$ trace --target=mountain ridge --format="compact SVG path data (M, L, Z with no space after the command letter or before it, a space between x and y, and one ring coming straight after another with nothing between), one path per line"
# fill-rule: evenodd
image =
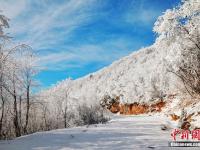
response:
M170 55L174 55L174 51L168 52L168 47L165 49L159 51L159 47L163 47L158 44L159 43L154 43L153 45L139 50L114 62L109 66L99 70L97 72L91 73L81 78L75 80L71 80L67 79L59 83L54 87L47 90L47 93L55 93L60 90L68 93L68 99L75 99L80 102L92 104L92 100L98 102L105 94L110 95L122 95L125 97L121 101L122 103L141 102L146 102L153 99L159 98L158 96L175 93L181 91L176 89L177 87L176 83L181 85L181 83L174 74L168 72L167 69L168 65L170 65L165 59ZM176 60L171 59L173 63Z

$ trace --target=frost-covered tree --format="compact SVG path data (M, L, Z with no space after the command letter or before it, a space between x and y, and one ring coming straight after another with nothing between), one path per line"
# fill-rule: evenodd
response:
M5 82L5 78L4 76L6 68L8 53L5 53L4 46L4 42L7 37L4 33L3 30L4 28L8 28L9 27L8 20L10 20L3 15L0 15L0 95L1 99L0 110L1 111L0 114L1 114L0 119L0 138L2 135L3 122L5 114L5 108L6 110L5 106L6 100L7 97L5 96L6 92L3 86L4 86Z
M8 130L11 130L9 136L19 136L22 134L28 133L27 129L29 118L30 109L31 91L34 84L33 79L37 72L37 68L35 68L35 58L32 50L30 46L23 44L15 45L11 38L4 32L4 28L9 28L9 22L8 24L9 19L3 15L0 15L0 103L0 138L7 136ZM12 120L12 124L8 126L7 120Z
M5 28L9 28L9 22L8 24L9 19L5 16L4 15L0 15L0 37L4 39L8 37L7 34L6 36L3 30ZM1 40L2 40L2 39L1 38Z
M36 86L36 83L34 79L34 76L38 73L39 69L38 70L35 62L37 59L30 46L25 45L23 51L19 53L20 57L19 64L21 65L19 73L19 79L21 83L21 89L22 87L24 94L23 92L26 102L26 106L25 121L24 128L23 126L24 133L26 133L28 132L27 129L29 121L29 114L31 103L31 91L34 86Z
M156 22L154 27L154 31L159 34L158 40L162 41L163 40L167 41L169 45L170 44L178 43L179 49L181 48L181 52L179 61L174 65L169 68L169 70L178 76L183 82L187 91L188 91L190 95L194 96L195 95L200 95L200 4L199 0L183 0L181 5L172 9L167 10L164 15L160 16ZM178 46L177 49L175 48L174 50L178 50Z

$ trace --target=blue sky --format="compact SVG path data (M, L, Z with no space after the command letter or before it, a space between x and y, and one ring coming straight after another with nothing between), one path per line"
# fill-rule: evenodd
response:
M181 0L56 0L42 0L38 1L32 0L0 0L0 10L11 19L10 24L11 28L7 30L17 43L26 43L33 47L39 58L38 64L44 69L35 77L41 82L41 86L45 88L50 86L58 81L71 77L73 79L81 77L89 73L94 72L110 64L114 61L129 54L134 51L152 44L156 37L152 30L153 25L157 17L161 15L166 9L176 6Z

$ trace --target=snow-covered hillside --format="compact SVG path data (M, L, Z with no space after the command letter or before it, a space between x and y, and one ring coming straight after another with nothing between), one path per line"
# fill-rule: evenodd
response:
M41 96L53 107L57 101L63 101L65 98L65 102L72 106L76 106L82 104L90 104L98 103L104 95L114 96L120 96L121 103L132 103L136 102L141 103L149 103L154 102L159 99L167 98L172 95L176 95L180 100L191 99L191 97L187 97L189 94L188 90L184 84L192 82L189 86L198 95L198 89L200 82L198 77L200 73L199 68L199 47L200 18L200 4L198 0L191 0L189 1L183 1L182 5L173 9L166 10L164 14L158 18L153 29L158 35L158 36L153 45L139 50L111 64L111 65L77 80L64 80L48 90L41 92ZM181 73L182 78L175 73L182 70L186 71Z
M54 87L42 93L50 98L49 95L63 95L62 92L68 93L68 100L75 101L92 104L99 101L105 94L112 95L123 95L121 101L125 103L150 101L158 98L163 95L177 93L180 89L180 82L175 75L167 71L170 64L174 62L177 58L172 56L177 56L178 51L172 51L172 47L165 47L160 44L153 44L155 45L145 48L141 49L136 52L115 62L109 66L102 69L97 72L88 75L82 78L75 80L71 81L68 79L59 83Z
M198 0L192 0L188 1L183 1L183 4L179 7L168 10L161 16L157 19L153 30L159 35L153 45L139 50L111 64L111 65L77 80L73 80L67 79L58 83L58 84L51 88L40 93L40 95L44 101L48 104L49 111L57 116L55 108L57 103L61 103L57 109L62 109L67 107L68 109L75 109L82 104L91 105L97 103L98 105L100 101L105 95L114 96L120 96L121 103L132 103L136 102L140 104L143 103L149 104L153 103L157 100L164 99L167 103L166 108L164 112L170 113L179 112L183 108L187 109L189 112L195 112L195 116L199 116L198 111L200 107L198 98L194 99L191 97L185 85L192 82L189 86L198 96L200 81L199 76L200 72L199 68L200 64L199 55L199 48L200 18L200 4ZM183 70L186 72L181 72L182 78L176 74L176 70Z

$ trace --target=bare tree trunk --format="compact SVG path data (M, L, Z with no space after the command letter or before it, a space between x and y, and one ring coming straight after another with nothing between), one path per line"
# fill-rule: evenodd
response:
M13 122L15 127L15 131L16 137L17 137L21 136L20 125L19 127L18 118L17 103L17 99L15 87L14 85L14 91L13 95L14 101L14 118Z
M3 74L1 71L0 81L0 85L1 83L0 88L0 93L2 104L1 103L2 108L1 111L0 126L0 140L2 137L2 130L3 124L4 114L5 104L5 100L3 94L3 86L2 88L3 80ZM1 66L0 68L2 68Z
M67 128L67 121L66 123L67 119L67 107L65 107L64 114L64 127Z
M26 93L27 91L26 95L27 93L27 98L26 109L26 119L24 129L24 133L27 133L27 128L29 119L29 115L30 103L30 88L28 84L27 89Z
M1 113L0 124L0 140L2 137L2 132L3 122L4 114L5 102L4 98L2 94L2 86L1 88L1 93L2 107Z
M22 97L20 95L19 100L19 123L21 128L22 126L22 120L21 115L22 111L21 107L23 106L21 106L22 102Z
M43 116L44 124L44 129L42 130L49 130L46 116L47 114L47 109L44 105L43 108L44 106L43 110L44 108L43 112Z

